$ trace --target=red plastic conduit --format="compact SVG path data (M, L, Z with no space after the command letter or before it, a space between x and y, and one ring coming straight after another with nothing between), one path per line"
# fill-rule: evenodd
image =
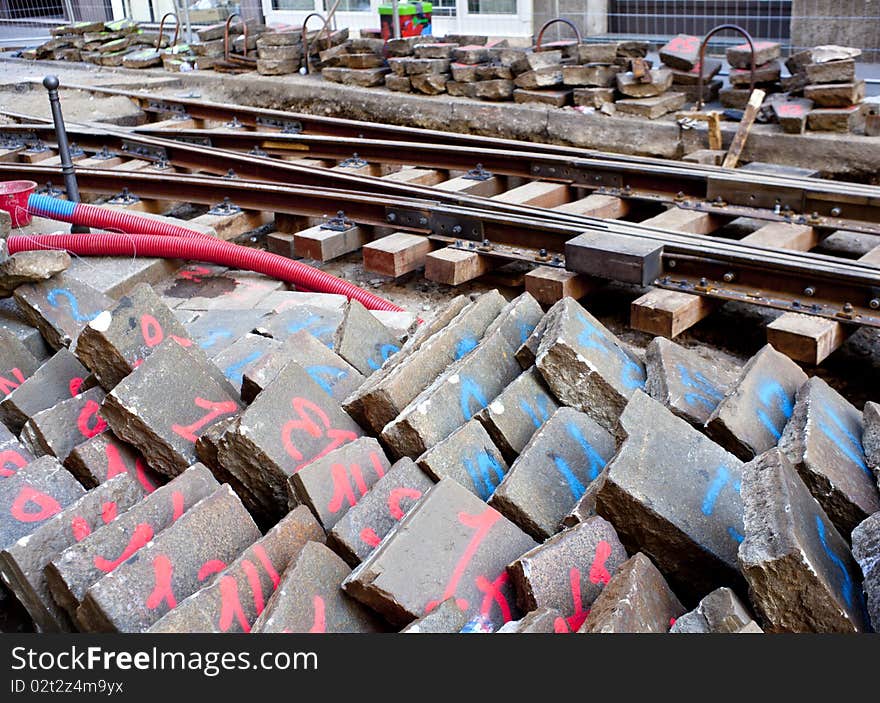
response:
M149 218L135 213L81 203L77 203L70 221L74 224L134 234L172 236L185 237L214 238L207 234L160 219Z
M368 309L400 312L402 308L346 281L299 262L267 252L217 240L211 237L192 237L193 230L178 228L186 231L179 236L157 234L119 234L103 233L12 236L7 239L9 253L42 249L55 250L63 249L74 255L182 258L249 270L296 285L301 290L340 294L359 301ZM156 221L167 228L176 226ZM97 226L97 222L90 220L89 225ZM137 218L146 221L150 218Z

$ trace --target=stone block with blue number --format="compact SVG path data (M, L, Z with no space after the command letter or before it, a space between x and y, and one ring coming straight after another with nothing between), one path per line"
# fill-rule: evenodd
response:
M220 370L229 382L240 392L245 374L255 369L267 356L280 349L282 345L276 340L256 334L246 334L212 357L212 361Z
M547 314L553 316L547 325L537 351L535 363L544 380L557 398L564 404L585 412L609 432L616 433L618 429L618 419L629 399L635 391L644 388L646 379L645 365L603 325L572 298L562 298Z
M332 348L344 359L362 374L368 376L379 369L391 356L400 350L400 341L393 333L357 300L351 299L348 304L341 323L336 330Z
M795 362L768 344L749 360L732 389L713 411L706 424L708 434L720 444L745 462L777 445L793 412L797 391L807 380L807 376Z
M490 504L536 539L543 540L555 533L561 521L574 507L583 496L590 484L597 479L616 450L614 438L586 414L564 406L558 409L544 425L535 433L492 496Z
M741 492L742 462L640 390L634 394L620 420L627 438L609 464L603 485L596 498L596 513L612 523L629 552L642 551L652 559L676 591L685 597L698 598L719 586L745 587L737 561L737 551L743 536Z
M750 599L770 632L861 632L871 630L861 586L861 573L847 542L809 491L790 462L780 450L772 449L747 464L743 470L742 499L744 506L744 540L739 549L739 562L749 586Z
M870 515L880 510L880 497L874 475L869 466L862 443L863 431L863 414L819 377L812 377L797 392L793 413L780 439L779 448L794 465L802 479L842 535L849 535L856 526Z

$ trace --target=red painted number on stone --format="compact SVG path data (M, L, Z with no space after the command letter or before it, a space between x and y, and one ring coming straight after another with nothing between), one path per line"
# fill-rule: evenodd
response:
M313 605L315 613L313 624L309 631L311 633L326 633L326 616L324 599L318 595L313 596Z
M691 52L698 48L698 38L693 36L676 36L667 45L666 50L670 52Z
M201 277L210 273L208 268L200 266L195 266L191 268L184 270L179 273L180 277L197 283L202 281Z
M148 609L153 610L157 608L165 601L169 610L177 606L177 602L172 588L173 564L168 556L163 554L160 554L155 557L153 562L154 578L154 588L147 598L145 604Z
M566 618L560 617L554 621L554 631L557 633L570 633L577 632L584 622L590 611L583 608L581 585L581 573L579 569L572 567L569 572L570 589L574 613Z
M205 561L205 563L200 567L197 575L198 581L203 581L212 575L221 572L226 568L226 564L222 560L216 559Z
M105 420L98 415L100 408L100 404L93 400L89 399L80 411L77 421L77 427L82 436L88 439L93 437L103 432L107 429L107 424Z
M26 485L21 488L10 509L12 517L20 522L31 523L47 520L61 511L61 506L55 498L35 489L31 486Z
M332 464L331 469L331 475L334 485L334 492L328 504L328 510L334 514L343 508L343 503L347 501L348 507L352 507L369 491L359 464L352 464L347 468L342 464ZM378 478L382 478L384 471L378 456L374 452L370 454L371 463ZM360 495L355 495L355 490Z
M16 450L9 449L0 452L0 478L7 478L12 476L16 473L17 469L21 468L29 462Z
M381 541L375 531L371 528L367 527L362 529L359 535L362 541L372 548L378 546Z
M133 473L125 464L117 446L108 443L105 447L105 453L108 463L107 473L106 475L108 480L122 473ZM147 493L152 493L156 487L146 474L146 468L141 458L139 457L135 459L134 475Z
M219 621L219 627L222 632L228 632L233 622L234 617L244 633L250 633L251 626L246 617L241 604L238 592L238 586L234 577L228 575L221 578L219 585L219 589L221 600L221 609Z
M84 380L82 377L72 377L69 382L69 392L72 398L79 394Z
M11 368L10 373L16 380L12 380L5 376L0 376L0 393L2 393L4 397L8 395L16 388L26 380L22 372L17 368Z
M504 593L504 589L509 579L509 574L505 571L492 581L481 575L477 577L475 582L477 589L484 593L484 598L481 604L480 613L484 618L491 620L491 613L493 605L497 605L499 609L504 623L508 622L512 619L510 606Z
M235 412L238 408L237 404L233 401L224 401L214 402L197 396L194 400L195 405L205 410L209 411L206 415L189 425L185 426L173 424L172 429L175 433L193 443L197 442L198 436L194 433L220 416Z
M296 472L306 465L344 444L357 438L356 434L350 431L332 428L329 419L324 411L312 402L304 398L296 397L292 400L293 410L298 419L289 420L281 430L282 443L288 455L298 462L294 470ZM318 452L307 458L303 454L298 448L292 436L295 432L314 439L327 438L327 444Z
M219 621L219 629L223 632L229 631L235 617L244 633L250 632L251 625L246 616L240 600L238 585L234 577L230 575L222 576L219 585L221 600L221 607ZM242 567L252 595L256 615L259 616L265 608L265 599L257 567L250 559L242 559ZM280 576L274 567L265 550L261 545L253 545L252 551L272 581L272 593L276 590L280 581Z
M603 540L598 543L591 566L589 576L591 583L598 584L607 585L611 577L605 565L612 551L609 543Z
M155 317L149 314L144 314L141 318L140 324L142 336L146 344L150 349L157 346L164 340L164 333L160 324Z
M154 534L153 528L148 523L140 523L135 528L131 538L126 546L118 558L112 561L100 556L94 558L94 567L105 573L108 573L114 570L121 564L146 545L153 538Z
M401 502L405 499L409 499L416 501L423 495L419 490L405 487L396 487L390 493L387 501L389 512L394 519L398 521L404 516L405 512L401 506Z
M81 516L75 516L72 520L71 528L72 530L73 536L76 542L80 542L91 534L91 527L85 518Z
M800 104L776 104L774 108L778 116L785 116L798 117L803 115L806 111Z
M429 613L441 603L446 600L456 596L459 584L480 546L501 516L498 512L491 508L487 509L478 515L473 515L463 512L458 513L458 520L464 526L474 530L474 534L456 564L440 598L427 603L425 612ZM468 600L461 598L456 598L456 602L461 610L466 611L469 607Z

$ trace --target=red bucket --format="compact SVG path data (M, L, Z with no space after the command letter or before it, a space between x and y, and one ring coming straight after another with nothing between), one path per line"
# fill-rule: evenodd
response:
M0 210L4 210L10 214L13 228L30 224L31 216L28 210L28 198L35 190L37 186L36 182L25 180L0 182Z

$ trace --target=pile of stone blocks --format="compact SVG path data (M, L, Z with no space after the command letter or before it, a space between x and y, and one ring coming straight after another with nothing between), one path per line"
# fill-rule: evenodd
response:
M168 36L163 37L160 44L158 32L146 30L130 20L122 20L113 22L80 22L53 28L50 39L34 49L23 51L23 58L63 60L68 61L83 61L105 66L122 66L140 68L161 64L160 49L168 45Z
M264 33L256 39L255 44L257 52L257 72L263 75L282 75L296 72L299 68L303 55L302 32L294 29L285 31L269 31Z
M726 54L730 69L728 78L730 86L720 91L720 101L724 107L741 110L745 108L751 94L750 88L751 76L751 53L747 43L727 48ZM762 90L769 96L782 92L781 75L781 46L775 42L757 40L754 44L755 54L755 64L754 87Z
M858 48L838 46L821 46L794 54L785 62L791 74L787 84L791 95L802 96L801 102L806 110L806 128L814 131L855 132L864 130L865 116L863 105L865 94L865 81L856 78L856 59L862 54Z
M508 300L498 290L452 300L421 325L408 313L374 313L339 295L300 292L253 273L190 263L153 285L124 265L102 262L116 282L99 290L89 284L107 278L57 261L15 261L6 272L30 270L33 278L4 280L21 317L0 331L0 576L40 631L205 632L726 632L862 632L880 626L880 528L880 408L871 402L862 409L767 345L740 367L657 337L644 351L630 346L570 296L544 311L527 292Z

